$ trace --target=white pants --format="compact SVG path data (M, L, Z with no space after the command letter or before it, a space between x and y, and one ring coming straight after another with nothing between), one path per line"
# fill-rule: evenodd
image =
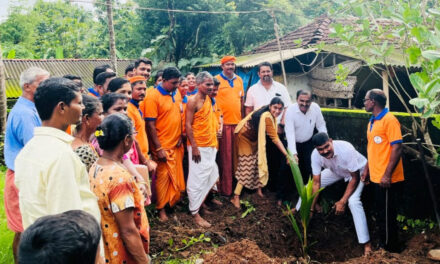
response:
M189 209L193 215L197 214L201 206L209 192L215 185L219 177L218 167L216 163L216 157L217 149L214 147L198 147L199 151L200 151L201 159L199 163L195 163L192 159L192 150L191 146L188 146L188 152L189 170L187 184L187 190L189 201Z
M348 200L348 205L352 215L359 243L362 244L369 242L370 239L367 224L366 218L362 203L360 199L364 185L363 181L359 181L359 183L357 187ZM343 179L328 169L324 169L321 173L321 188L329 186L338 181ZM301 199L300 197L296 205L296 209L299 210L301 205Z

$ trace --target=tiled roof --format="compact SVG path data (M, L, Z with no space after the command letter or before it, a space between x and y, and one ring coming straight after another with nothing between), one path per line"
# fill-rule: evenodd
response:
M350 18L343 18L331 19L326 16L322 16L317 18L311 23L286 34L280 38L280 42L282 50L287 49L294 49L300 47L308 47L323 41L327 44L332 44L337 42L338 40L329 36L331 23L338 23L344 25L352 25L356 28L358 27L356 23L357 18L352 17ZM260 53L264 53L278 50L278 45L276 39L273 39L254 49L250 52L251 54ZM387 19L380 19L376 21L382 27L399 24L398 22ZM302 41L296 44L300 40Z
M106 59L52 59L42 60L20 59L5 59L4 61L6 76L6 94L8 98L15 98L20 96L22 91L19 85L19 80L21 72L30 67L33 66L39 67L50 72L51 76L61 77L66 74L73 74L81 77L85 87L89 87L93 86L92 74L95 67L104 64L110 64L110 60ZM118 60L117 65L118 76L123 76L125 69L133 60Z

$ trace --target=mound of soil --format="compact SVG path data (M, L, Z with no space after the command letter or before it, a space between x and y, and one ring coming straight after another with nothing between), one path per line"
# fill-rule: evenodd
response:
M236 264L259 263L264 264L268 264L277 263L263 252L261 250L256 243L247 239L245 239L238 242L235 242L219 248L213 253L207 255L204 259L204 264L220 264L225 263Z
M247 209L243 204L241 209L237 209L227 200L222 200L223 206L211 205L212 214L201 215L213 226L207 229L201 228L194 223L193 218L188 212L188 206L186 201L181 202L169 214L170 220L165 223L160 223L156 217L150 217L151 229L151 240L150 253L158 264L173 258L187 259L196 256L201 257L206 255L206 263L294 263L302 255L300 243L282 209L276 205L276 200L273 193L266 193L266 198L260 198L257 194L247 193L242 196L242 200L247 200L256 209L242 218L242 214ZM363 258L363 246L358 244L356 234L351 215L348 209L344 215L337 216L332 213L317 215L313 218L309 226L310 232L309 243L313 243L309 250L309 254L312 260L322 263L432 263L426 257L428 250L440 246L440 235L436 234L407 237L405 248L401 254L375 252L371 257ZM373 238L378 237L373 229L370 234ZM369 222L370 231L374 224ZM205 254L214 251L214 255ZM372 240L374 246L377 241Z

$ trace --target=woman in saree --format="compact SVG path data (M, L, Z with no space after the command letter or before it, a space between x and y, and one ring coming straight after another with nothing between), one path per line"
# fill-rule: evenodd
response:
M98 203L101 214L101 225L106 263L150 263L149 254L149 243L150 239L149 234L150 229L147 216L144 207L144 198L133 176L129 172L123 164L123 157L131 147L134 139L133 136L134 131L132 122L126 115L119 113L115 113L106 117L102 123L97 129L96 137L103 152L101 156L92 166L89 173L90 185L92 190L98 198Z
M234 191L234 195L231 201L236 208L240 208L240 195L243 187L254 190L256 189L259 196L264 197L261 188L267 184L269 176L268 171L266 153L266 134L287 158L288 153L279 138L277 132L277 126L276 119L282 112L284 108L284 102L278 97L274 97L271 101L269 105L264 106L248 115L238 124L235 130L236 139L237 165L235 172L235 176L237 180L237 184Z
M82 115L81 122L75 128L74 139L71 145L75 153L79 156L81 160L85 165L88 172L92 165L99 157L94 147L91 143L92 136L95 132L96 128L101 124L103 117L103 109L100 101L95 97L87 95L82 95L84 108L82 111Z

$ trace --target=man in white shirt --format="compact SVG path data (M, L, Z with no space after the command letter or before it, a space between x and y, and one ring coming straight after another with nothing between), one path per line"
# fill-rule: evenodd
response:
M258 65L258 75L260 79L257 83L250 87L247 93L245 104L245 110L247 115L253 111L258 109L263 106L268 105L272 99L272 98L277 96L281 98L286 108L291 104L291 100L288 92L286 87L280 83L273 80L273 68L271 63L267 62L263 62Z
M337 215L345 213L347 202L352 215L359 243L364 245L364 254L368 254L372 251L365 213L361 201L361 196L364 184L360 179L360 175L363 171L367 163L367 159L354 148L349 142L337 140L333 141L327 134L322 132L313 136L312 142L315 147L311 155L313 179L313 193L317 192L320 188L324 188L338 181L343 180L348 183L345 191L341 199L334 204L335 212ZM316 203L317 196L313 202L311 211L313 214ZM296 209L300 210L301 198L296 205Z
M245 111L246 115L255 110L257 110L263 106L268 105L274 97L280 97L283 102L286 110L291 103L290 96L286 87L273 79L273 67L271 63L267 62L263 62L258 65L258 75L260 79L257 83L250 87L247 92L245 104ZM266 149L268 160L269 177L268 188L272 190L280 189L284 184L281 177L286 177L285 174L289 172L289 169L285 170L279 170L282 166L281 162L284 158L282 154L276 146L269 139ZM284 132L284 120L285 110L277 119L279 137L285 147L287 147L287 143ZM278 199L282 199L281 195Z
M70 210L83 210L91 214L100 222L100 213L96 196L91 192L86 168L79 158L73 151L70 145L74 138L65 132L68 126L79 122L84 107L82 103L82 96L78 87L73 81L63 78L50 78L39 85L34 96L35 105L43 125L35 128L33 137L24 147L18 155L15 161L15 183L19 191L19 202L24 230L40 217L48 215L57 214Z
M286 111L285 120L285 128L288 145L288 149L298 162L304 181L307 181L311 172L310 157L314 148L311 139L314 133L315 127L318 132L327 132L326 125L320 108L316 103L312 102L312 95L310 91L302 90L297 91L297 103L292 104Z

